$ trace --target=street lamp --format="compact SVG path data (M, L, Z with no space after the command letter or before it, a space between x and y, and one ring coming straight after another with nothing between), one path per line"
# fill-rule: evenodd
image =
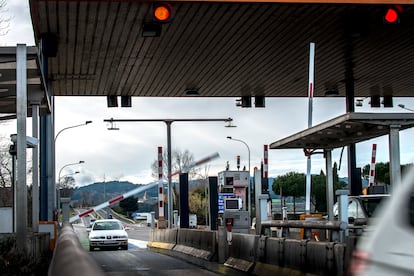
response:
M242 140L233 138L231 136L227 136L227 139L232 140L243 143L247 148L248 152L248 163L249 181L248 199L249 204L248 206L248 210L250 216L251 214L251 204L252 206L251 197L251 192L250 169L250 149L247 143Z
M56 182L58 182L60 182L60 178L57 179L57 181L56 180L56 153L56 143L57 139L62 132L66 130L70 129L87 125L93 122L90 120L88 120L83 123L67 127L66 127L60 130L55 137L53 143L53 158L52 167L53 165L52 172L52 178L54 181L55 185L56 186ZM56 194L54 194L52 201L49 206L56 203ZM54 189L56 192L56 187L55 187ZM54 200L55 203L53 203ZM60 176L60 171L59 174Z
M61 178L64 178L75 174L79 174L80 172L79 171L75 171L75 172L67 174L62 176ZM59 181L60 183L60 180Z
M250 149L247 143L241 140L230 137L232 136L227 136L227 139L237 141L242 143L247 147L248 153L248 164L249 178L250 176Z
M406 110L413 112L414 112L414 109L408 108L403 104L398 104L399 107Z
M56 134L54 141L55 139L55 144L56 142L56 140L61 133L66 130L69 129L82 126L87 125L93 122L90 120L86 121L84 122L86 123L71 126L64 128L57 133L57 136Z
M58 181L60 185L60 182L61 176L60 176L63 169L66 167L74 165L81 164L85 163L85 161L81 161L83 160L80 161L76 163L73 163L67 164L61 168L59 172L59 176ZM78 173L80 172L74 172L76 173L71 173L73 174ZM72 174L67 174L70 175Z
M61 173L63 169L69 166L80 164L82 164L86 162L84 161L81 160L81 161L74 163L67 164L60 169L58 176L59 176L58 180L58 184L59 190L56 189L56 186L55 189L56 193L57 191L59 192L57 196L57 204L58 214L60 214L60 201L61 193L60 195L61 185ZM66 176L74 174L79 173L79 171L75 171L77 172L65 175Z

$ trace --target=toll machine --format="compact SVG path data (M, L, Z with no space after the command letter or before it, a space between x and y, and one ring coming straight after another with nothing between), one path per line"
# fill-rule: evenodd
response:
M228 170L219 172L218 177L219 205L219 214L225 223L230 221L232 226L233 232L240 233L248 233L250 225L250 215L248 211L248 200L250 175L248 171L231 171Z

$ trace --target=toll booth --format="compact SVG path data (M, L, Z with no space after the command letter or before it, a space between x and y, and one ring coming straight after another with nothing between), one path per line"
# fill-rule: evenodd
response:
M218 201L218 210L223 222L230 220L232 224L232 231L236 233L248 233L250 226L250 216L248 210L248 205L249 183L250 179L248 171L224 171L218 173L218 190L219 194Z

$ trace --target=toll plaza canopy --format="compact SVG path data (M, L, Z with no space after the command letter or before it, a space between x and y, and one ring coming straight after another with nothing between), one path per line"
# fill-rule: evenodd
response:
M16 118L16 63L16 47L0 47L0 114L1 112L0 121L4 120ZM50 103L46 95L46 91L39 67L38 52L36 47L32 46L27 48L26 68L27 68L26 74L27 78L27 90L30 91L28 98L29 101L37 100L40 108L40 113L50 113Z
M29 0L35 39L49 57L46 76L50 84L51 94L57 96L100 96L113 95L167 97L199 96L204 97L238 97L244 95L274 97L307 97L308 82L309 42L315 42L315 83L314 96L321 97L333 94L346 97L345 86L353 84L356 97L376 95L411 96L414 89L414 5L409 5L412 1L373 0L315 1L170 1L173 16L169 22L154 26L152 15L154 1L124 0L113 1L109 0ZM384 15L386 7L401 3L398 24L384 24Z
M315 126L307 129L285 138L269 144L271 149L292 149L296 148L303 149L333 149L345 146L389 134L391 126L401 130L414 127L414 113L347 113Z

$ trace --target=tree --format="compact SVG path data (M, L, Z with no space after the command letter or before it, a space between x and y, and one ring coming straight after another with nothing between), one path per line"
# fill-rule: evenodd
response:
M2 15L0 15L0 35L4 35L8 33L9 29L10 17L5 17ZM0 13L4 13L7 12L6 5L7 7L7 1L5 0L0 0Z
M0 143L0 188L11 187L12 177L12 157L9 152L9 148L7 144L5 143Z
M305 175L302 173L290 172L286 174L281 176L274 180L272 187L273 191L277 194L283 194L283 196L292 196L294 199L294 212L296 207L295 204L295 197L305 196ZM322 169L319 175L312 175L311 200L315 208L319 212L327 212L326 183L326 176ZM342 181L340 181L337 173L337 165L335 162L333 168L333 172L334 192L338 189L342 189L347 184Z
M7 206L11 205L13 201L12 190L12 158L9 152L9 144L2 142L0 145L0 188L3 192L0 192L0 206ZM0 136L0 141L6 141L1 138Z
M70 197L73 193L73 192L76 187L76 183L75 179L71 176L64 176L59 182L57 186L57 187L60 191L60 196L63 197Z
M292 196L294 201L294 213L296 210L296 197L303 196L305 192L305 176L303 173L293 172L288 172L287 174L280 176L273 181L272 188L275 194L282 194L282 196Z
M190 213L198 215L197 216L198 223L199 222L205 222L206 220L207 213L206 209L208 205L208 200L206 191L205 187L205 180L201 179L200 179L198 183L199 184L194 185L190 188L189 197L189 207Z
M125 199L121 201L120 200L119 207L123 209L123 214L128 216L134 212L138 209L138 202L136 197L129 197Z
M171 169L172 173L179 171L184 171L184 170L188 173L189 179L193 179L199 175L199 168L194 168L188 169L191 165L195 163L193 154L186 150L183 152L176 150L172 150ZM163 165L163 177L168 177L168 166L167 168L168 160L168 154L165 150L162 155L163 161L162 159ZM179 197L176 185L174 182L172 187L173 195L173 206L175 210L178 206ZM157 179L158 177L158 160L156 160L152 163L151 168L152 172L152 176Z
M171 169L172 173L179 171L183 171L185 169L189 168L194 162L194 155L187 150L181 152L178 150L173 150L172 152L171 165ZM168 170L167 166L168 162L168 154L166 150L162 153L163 171L163 177L168 177ZM156 160L151 164L152 176L156 179L158 179L158 160ZM199 173L199 169L195 168L191 168L188 172L189 176L189 179L194 179Z

